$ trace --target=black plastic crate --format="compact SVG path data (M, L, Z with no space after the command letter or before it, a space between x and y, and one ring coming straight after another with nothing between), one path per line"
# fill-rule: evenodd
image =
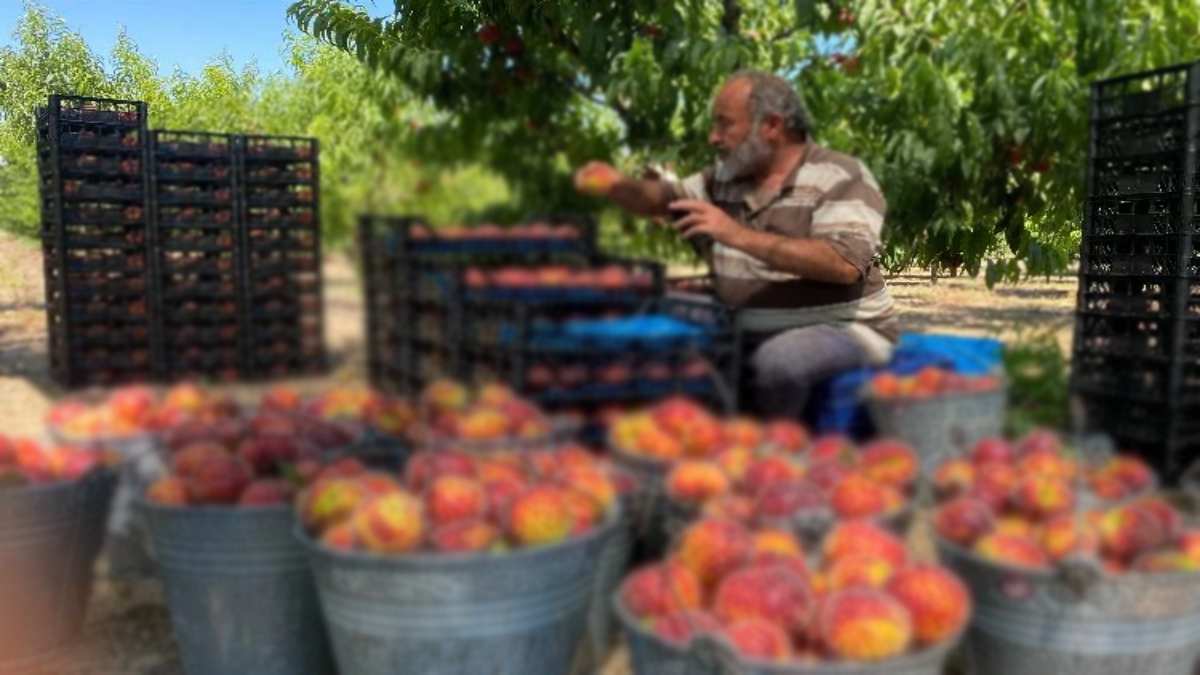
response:
M143 164L139 157L130 157L108 156L89 153L84 153L62 158L61 164L62 175L67 178L85 178L126 176L133 177L141 177Z
M1200 239L1170 235L1158 236L1127 235L1107 237L1084 237L1079 273L1088 275L1131 276L1195 277L1200 276Z
M1101 431L1111 435L1120 451L1137 454L1149 462L1169 481L1176 479L1196 461L1200 458L1200 403L1194 401L1185 403L1144 402L1119 393L1100 394L1078 390L1073 396L1077 411L1082 416L1081 423L1087 429Z
M1087 350L1076 352L1073 359L1071 385L1073 390L1086 394L1103 395L1118 392L1130 399L1164 404L1170 401L1200 400L1200 361L1193 359L1163 360L1135 354ZM1173 392L1175 376L1179 378L1181 389Z
M1196 62L1112 78L1094 83L1092 95L1092 119L1097 120L1169 114L1182 108L1200 104L1200 62Z
M576 254L591 255L596 253L596 223L591 217L569 214L554 214L507 226L488 224L466 227L432 228L420 217L399 217L377 221L379 242L387 253L403 257L415 256L445 260L457 259L478 262L485 260L515 260L531 262L542 256L558 254Z
M1178 195L1187 184L1185 174L1186 167L1182 153L1126 158L1095 158L1092 162L1093 184L1092 197L1121 197L1167 195Z
M86 226L105 226L144 225L147 215L145 207L141 205L127 205L107 203L72 203L63 206L62 215L63 226L81 225Z
M158 244L161 255L166 256L172 252L187 253L229 253L236 267L236 258L233 258L237 249L238 236L233 229L223 228L188 228L175 226L168 228L161 228L158 233Z
M1200 234L1200 223L1195 215L1200 212L1195 209L1196 197L1186 197L1182 199L1158 197L1128 198L1100 198L1089 199L1084 230L1084 237L1123 235L1135 235ZM1191 202L1193 216L1189 222L1184 222L1182 211L1186 201Z
M316 176L310 161L303 160L295 162L275 163L253 163L245 168L243 176L244 183L248 185L288 185L292 184L309 185L314 184Z
M292 163L300 161L317 162L319 149L316 139L303 137L245 135L240 138L243 161L248 165L266 162L279 162Z
M156 172L160 175L166 174L174 176L188 172L177 165L191 163L208 168L223 163L233 165L236 149L236 137L230 135L198 131L178 130L153 130L152 135L157 167Z
M132 203L138 205L144 203L144 194L142 182L139 176L126 179L98 178L93 177L88 179L82 178L71 178L62 180L62 189L63 199L71 201Z
M264 185L248 184L245 188L245 201L248 207L266 208L277 207L307 207L315 204L316 192L311 182L307 182L296 184L270 184Z
M311 205L282 207L276 206L247 206L244 210L243 222L247 228L292 228L317 229L319 219L316 211Z
M249 248L254 251L268 252L273 251L312 251L317 248L319 237L315 231L307 229L271 228L251 228L247 233Z
M184 228L229 229L237 229L236 210L230 205L210 205L204 204L182 205L173 205L159 203L157 207L157 225L160 230L173 227Z
M1168 319L1177 316L1183 316L1200 319L1200 281L1180 283L1179 279L1172 277L1114 277L1081 275L1079 288L1078 307L1081 314L1104 316ZM1181 305L1177 304L1176 298L1181 289L1186 293Z
M1173 318L1146 318L1123 316L1105 316L1079 313L1075 333L1075 359L1095 355L1101 357L1121 357L1155 361L1161 363L1168 363L1191 357L1200 357L1200 322L1188 320L1184 321ZM1072 364L1075 371L1082 368L1082 362ZM1182 339L1176 339L1177 327ZM1121 373L1112 373L1118 378Z

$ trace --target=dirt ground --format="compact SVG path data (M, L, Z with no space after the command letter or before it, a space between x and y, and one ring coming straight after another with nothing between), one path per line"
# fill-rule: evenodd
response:
M1076 281L1072 276L987 289L981 280L963 277L930 283L927 273L914 271L888 280L901 312L903 329L1010 338L1025 329L1053 330L1066 351L1070 344ZM36 244L0 233L0 429L9 434L40 435L46 407L63 392L48 379L41 254ZM95 590L83 641L38 675L173 675L181 673L161 592L156 582L116 583L101 579ZM326 334L333 367L328 377L292 381L299 389L314 389L334 381L362 379L365 374L362 301L354 267L346 255L328 255L325 270ZM604 675L621 675L629 672L623 650L615 654ZM252 396L260 387L238 387L239 395Z

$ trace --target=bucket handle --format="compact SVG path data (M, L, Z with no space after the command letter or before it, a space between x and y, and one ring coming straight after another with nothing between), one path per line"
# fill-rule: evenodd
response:
M1069 592L1071 598L1077 601L1083 601L1103 579L1104 574L1097 562L1083 558L1069 558L1058 563L1055 569L1055 583Z
M1190 507L1194 510L1200 507L1200 460L1194 460L1181 474L1179 480L1179 487L1184 496L1188 501Z
M689 672L709 672L721 675L744 675L745 669L741 666L732 649L723 639L706 634L702 634L693 640L688 650Z

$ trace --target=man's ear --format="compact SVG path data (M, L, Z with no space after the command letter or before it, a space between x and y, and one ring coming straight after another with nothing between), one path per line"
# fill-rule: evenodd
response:
M785 140L786 136L783 117L777 114L770 114L763 116L761 121L760 132L765 140L770 141L781 141Z

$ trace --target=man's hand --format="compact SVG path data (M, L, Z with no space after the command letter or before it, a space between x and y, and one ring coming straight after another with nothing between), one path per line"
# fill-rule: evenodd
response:
M748 229L729 216L726 212L711 203L701 200L675 200L668 205L672 212L684 212L682 216L670 224L688 240L705 235L716 241L738 249L736 242Z
M608 196L614 185L624 178L612 165L599 161L590 161L574 173L574 184L576 189L583 194L601 197Z

